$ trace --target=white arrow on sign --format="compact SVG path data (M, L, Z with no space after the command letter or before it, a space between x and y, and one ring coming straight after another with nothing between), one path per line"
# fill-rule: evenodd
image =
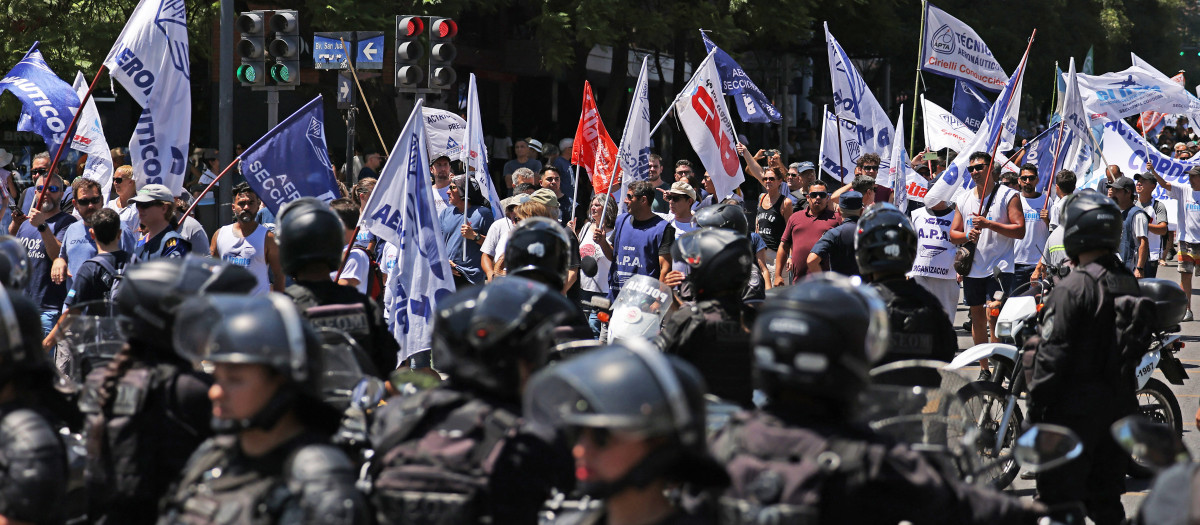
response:
M339 88L339 99L344 100L349 100L350 94L350 87L348 83L340 83Z
M374 61L373 55L380 51L374 47L374 42L368 42L362 51L363 55L367 58L368 61Z

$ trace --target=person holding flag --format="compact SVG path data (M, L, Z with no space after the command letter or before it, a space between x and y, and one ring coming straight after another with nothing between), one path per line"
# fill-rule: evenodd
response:
M604 256L613 262L608 278L609 284L608 299L615 299L626 281L634 275L645 275L664 281L671 270L671 247L675 239L674 229L669 222L653 212L651 207L653 192L657 191L650 181L640 180L628 183L624 203L629 211L617 217L611 245L606 234L600 228L594 231L592 241L602 249Z
M486 239L486 234L494 220L491 209L488 205L479 185L471 176L459 175L453 178L448 190L450 205L440 213L439 220L443 237L448 253L456 289L486 283L486 276L482 267L482 246Z
M30 211L28 218L23 214L14 213L12 222L9 227L9 233L17 238L26 247L29 258L29 286L25 289L26 296L41 308L42 336L48 335L61 314L61 306L66 297L67 287L65 281L56 283L51 279L52 262L61 249L61 243L65 236L68 227L76 221L75 217L61 210L60 199L65 189L62 179L56 174L44 173L37 178L36 191L43 192L46 198L40 207Z

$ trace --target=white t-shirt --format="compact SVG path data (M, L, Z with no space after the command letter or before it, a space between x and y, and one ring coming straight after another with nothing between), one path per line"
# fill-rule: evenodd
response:
M121 208L119 202L119 198L114 198L107 203L106 207L117 212L124 227L130 231L136 233L140 226L140 217L135 204L131 201L126 207Z
M1135 203L1149 214L1151 218L1150 223L1168 222L1168 215L1166 209L1166 205L1156 199L1152 199L1149 203L1143 204L1139 202ZM1161 257L1161 236L1148 231L1147 237L1149 246L1149 261L1158 261ZM1155 204L1159 204L1159 210L1155 211Z
M912 270L908 275L944 279L957 279L957 274L952 270L956 248L950 241L949 234L954 215L954 209L944 210L948 213L939 217L927 207L922 207L913 211L912 222L918 237L918 247Z
M449 185L442 188L433 187L436 197L434 201L436 214L440 215L441 211L445 208L449 206L449 202L448 191Z
M1050 207L1049 218L1049 229L1051 230L1055 229L1061 225L1061 214L1065 200L1065 196L1060 198L1056 198Z
M1180 231L1179 241L1191 243L1200 243L1200 191L1193 191L1190 185L1186 183L1173 183L1168 195L1177 201L1179 222L1181 226Z
M359 283L356 287L357 291L365 295L367 291L368 282L367 277L367 273L369 270L369 260L365 251L361 249L352 249L343 270L340 274L340 279L356 279ZM336 270L330 273L331 277L337 282L339 273Z
M499 255L504 253L509 235L514 228L514 226L510 220L507 218L493 222L486 233L484 242L481 248L482 252L487 254L495 260Z
M1044 194L1036 198L1030 199L1023 196L1020 197L1025 219L1025 237L1016 240L1015 245L1016 254L1015 263L1019 265L1035 265L1041 258L1044 247L1049 234L1049 228L1046 222L1041 220L1040 213L1047 196Z
M981 233L971 271L967 277L972 278L983 278L992 276L993 268L999 267L1002 273L1013 273L1015 254L1014 250L1015 239L1003 236L997 232L989 229L984 229ZM987 219L1003 225L1010 224L1007 211L1008 203L1020 196L1017 191L1004 186L998 186L997 194L988 210L983 214ZM963 217L964 231L969 233L973 227L972 216L979 210L981 203L973 189L962 194L957 200L956 205ZM986 195L983 202L987 201Z
M608 294L609 290L608 278L612 261L606 257L602 249L593 239L595 226L589 221L584 226L579 236L579 246L581 259L585 257L592 257L596 260L598 269L594 277L590 277L581 271L579 277L581 288L586 291ZM607 241L612 245L615 233L611 231L606 234Z
M675 232L675 239L678 239L685 234L700 228L693 219L686 222L676 220L673 214L669 214L666 218L674 228Z

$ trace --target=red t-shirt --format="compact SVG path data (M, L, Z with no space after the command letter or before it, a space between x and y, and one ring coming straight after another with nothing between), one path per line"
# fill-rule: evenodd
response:
M808 273L807 258L813 247L824 233L841 223L840 214L828 208L817 217L811 216L808 209L791 214L784 229L781 244L791 243L792 276L792 283L796 282Z

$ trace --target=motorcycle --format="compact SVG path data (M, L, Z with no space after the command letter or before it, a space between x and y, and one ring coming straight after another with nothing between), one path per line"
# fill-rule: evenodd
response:
M1135 525L1152 524L1185 524L1195 522L1195 511L1190 504L1194 497L1196 472L1200 464L1194 463L1192 456L1183 443L1179 434L1172 428L1139 415L1132 415L1117 421L1110 428L1113 438L1128 453L1137 465L1157 474L1148 495L1128 523Z
M601 297L595 297L587 304L599 312L597 317L607 325L607 333L601 337L603 341L610 343L623 338L642 338L650 341L657 335L663 320L674 303L674 295L670 287L651 277L642 275L635 275L625 283L615 301L611 302Z

